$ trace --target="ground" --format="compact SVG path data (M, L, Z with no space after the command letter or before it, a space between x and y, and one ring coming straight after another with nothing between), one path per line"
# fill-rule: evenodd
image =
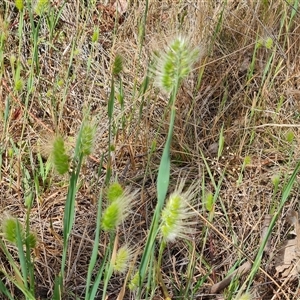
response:
M112 168L111 181L118 180L123 187L138 192L131 217L123 222L117 233L119 243L130 243L136 251L134 264L139 265L157 201L156 188L158 170L169 127L168 95L157 86L150 70L155 53L161 53L175 37L182 36L201 53L190 74L181 84L176 100L176 117L171 149L170 194L181 178L186 178L186 185L197 181L195 210L197 214L196 233L187 240L177 240L168 244L163 254L157 287L151 295L151 299L166 299L165 287L171 299L242 299L238 294L248 288L252 299L300 299L300 293L297 272L277 272L285 260L278 254L287 239L294 239L293 226L297 234L298 220L291 224L286 216L298 211L299 176L294 173L299 159L300 119L300 18L298 1L166 1L50 1L45 7L27 3L20 11L16 2L4 0L0 8L0 81L1 179L0 210L3 220L6 215L17 217L24 225L27 211L24 201L29 196L34 200L30 213L30 227L37 237L37 245L33 251L37 300L52 298L55 277L60 272L63 243L63 222L70 172L61 176L52 168L47 172L49 152L56 135L64 137L68 154L73 155L77 135L85 115L97 126L93 151L84 161L80 174L76 199L76 217L70 238L66 270L64 299L83 299L89 261L94 243L97 206L100 193L107 189L107 172ZM120 290L130 279L129 271L124 274L113 274L107 289L107 299L139 299L127 287L123 295ZM15 277L6 255L0 251L0 278L18 300L22 295L5 273ZM214 286L245 262L250 263L249 269L221 289ZM108 234L101 234L97 264L101 263L110 242ZM112 120L107 116L113 77L115 86L115 100ZM123 68L120 74L112 76L114 61L119 54L122 58ZM260 267L250 280L248 276L255 269L252 264L261 252ZM17 248L3 238L12 256L18 261ZM264 232L273 216L274 220L269 238ZM209 196L214 198L211 209L205 204ZM103 294L101 283L96 299L101 299ZM293 260L287 262L286 268L297 263ZM263 252L263 240L268 245Z

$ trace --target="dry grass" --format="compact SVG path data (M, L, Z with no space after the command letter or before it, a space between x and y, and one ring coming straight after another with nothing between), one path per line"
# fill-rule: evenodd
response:
M52 294L55 275L59 274L62 249L62 221L68 181L51 171L44 182L39 173L38 153L43 153L42 160L46 163L45 149L51 137L58 132L72 143L80 125L85 107L91 106L91 113L99 122L93 155L85 162L80 179L80 187L76 200L76 220L71 238L66 279L66 299L83 298L88 262L93 244L96 215L95 206L104 181L106 168L99 169L102 155L107 162L108 128L107 106L113 58L119 53L123 56L125 68L121 76L125 95L125 106L123 111L116 101L114 119L120 129L113 139L115 149L112 162L113 178L117 177L123 185L139 190L139 201L135 208L133 218L124 224L119 234L120 241L127 241L142 251L156 201L155 188L157 171L168 128L167 97L151 84L143 95L141 88L153 51L163 47L170 38L179 33L188 36L192 44L202 49L202 58L181 88L178 96L176 124L172 146L171 188L179 177L187 173L190 179L199 179L199 203L204 197L203 192L218 193L210 226L203 222L211 217L200 204L198 232L192 243L179 242L169 245L163 256L162 276L166 286L173 299L181 299L188 280L192 282L191 299L232 299L238 288L237 281L217 296L210 294L210 288L225 277L230 269L244 258L254 259L259 247L264 216L269 213L273 198L279 202L281 191L299 158L300 80L300 16L298 10L289 26L292 10L287 1L239 1L230 1L226 4L216 1L150 1L143 44L139 35L145 13L145 1L130 1L125 13L116 21L114 6L97 1L96 10L90 11L83 1L67 1L51 39L44 19L41 23L38 47L39 72L31 67L32 47L29 16L25 14L21 42L18 37L19 15L11 1L5 1L0 8L0 33L7 31L7 37L0 56L1 168L0 209L24 221L25 215L24 198L30 190L34 193L35 203L31 213L31 227L37 234L39 242L34 254L38 298L45 299ZM254 299L298 299L300 295L297 279L285 281L274 270L271 257L266 254L263 258L261 267L269 276L260 271L255 276L250 289ZM271 253L276 252L287 235L286 212L290 209L298 209L298 179L289 201L282 211L271 236ZM15 91L11 55L21 60L24 87L20 92ZM108 299L115 299L124 283L125 276L114 276L108 288ZM271 177L281 173L280 190L274 197ZM263 46L256 50L257 40L269 38L274 42L271 50ZM221 158L217 158L220 132L222 127L225 142ZM93 47L90 40L96 25L100 28L99 40ZM103 236L99 248L99 260L108 244L108 238ZM5 256L0 251L0 268L9 269ZM34 88L30 94L27 80L34 71ZM193 271L187 271L189 259L194 259ZM159 287L155 293L155 299L164 299ZM246 155L252 161L241 170ZM53 7L59 8L63 1L52 1ZM17 300L22 298L15 289L11 286ZM127 291L124 299L135 299ZM155 140L156 146L154 153L149 152ZM287 135L293 133L293 141L287 141ZM121 117L125 118L125 127L121 128ZM89 71L86 64L89 58L91 65ZM16 250L11 246L10 251L16 255ZM220 190L215 188L221 182Z

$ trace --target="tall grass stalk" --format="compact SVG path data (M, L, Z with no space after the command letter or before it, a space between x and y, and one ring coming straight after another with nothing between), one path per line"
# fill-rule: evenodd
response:
M178 37L171 43L161 57L158 58L158 63L154 71L158 85L164 90L170 94L168 105L171 111L170 116L169 128L167 137L160 162L157 180L157 202L143 254L142 255L140 267L139 269L140 281L139 298L142 291L141 287L146 275L148 268L148 274L148 279L152 277L151 272L155 269L152 264L149 268L149 262L153 261L154 249L156 237L158 233L158 229L159 221L162 209L163 208L169 185L171 161L170 160L170 151L176 113L176 108L175 103L179 87L182 81L189 73L193 64L198 57L198 51L191 48L186 40L180 37Z
M56 282L55 291L55 295L54 299L57 300L61 299L62 294L63 290L63 283L68 250L69 238L74 224L75 218L75 200L77 189L77 185L80 172L84 157L89 153L90 153L91 149L86 149L92 147L92 142L94 129L88 123L87 119L83 120L77 139L74 153L73 162L75 164L75 168L71 172L69 183L67 196L64 213L63 220L63 250L61 264L61 269L60 273L57 278ZM62 161L58 160L59 166L57 167L61 167ZM68 157L64 157L65 160L68 160ZM60 146L62 149L63 145Z

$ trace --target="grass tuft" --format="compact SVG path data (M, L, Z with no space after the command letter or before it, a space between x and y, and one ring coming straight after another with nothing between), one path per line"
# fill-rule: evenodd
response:
M86 299L197 299L203 298L242 299L299 299L299 279L286 268L284 272L277 273L282 245L290 240L289 211L298 212L300 115L299 79L300 33L299 1L79 1L10 1L4 0L0 6L0 187L0 210L4 212L1 222L0 247L0 299Z

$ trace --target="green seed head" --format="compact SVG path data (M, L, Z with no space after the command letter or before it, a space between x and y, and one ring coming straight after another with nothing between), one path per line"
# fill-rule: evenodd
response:
M132 278L128 286L131 291L132 291L136 290L139 286L139 282L140 278L139 272L136 272L134 276Z
M15 81L14 90L18 92L22 91L23 87L24 87L24 83L22 79L19 79Z
M49 6L50 2L49 0L37 0L36 5L34 7L34 12L38 15L40 16L41 15L45 12L46 12Z
M95 27L97 28L94 28L94 31L92 37L92 43L94 43L98 41L99 37L99 27Z
M131 208L134 203L134 198L136 194L136 192L130 192L127 190L125 190L122 196L119 197L113 200L105 210L103 213L102 218L102 223L101 223L103 231L111 231L116 230L116 229L126 218L130 213Z
M111 231L116 229L116 228L120 223L122 219L122 213L121 208L122 210L121 204L116 201L112 203L106 208L106 209L103 214L102 221L102 226L103 230L107 231Z
M20 11L22 11L24 7L24 3L23 0L15 0L15 4L16 8Z
M251 157L250 156L246 156L244 159L244 166L247 166L251 164Z
M288 131L286 135L286 138L288 143L292 143L294 140L294 135L293 131Z
M123 246L118 250L113 268L116 273L125 273L127 270L129 265L132 258L132 250L130 249L125 245L126 246Z
M212 193L210 192L206 194L205 197L205 201L204 199L205 206L207 211L210 212L213 210L214 201L214 197Z
M188 238L188 234L194 233L193 225L195 224L195 221L192 221L195 215L194 211L190 207L191 202L195 199L195 184L191 185L186 192L182 192L184 185L185 180L182 180L179 185L176 191L171 194L161 214L161 220L160 229L162 238L167 242L169 241L173 241L177 238Z
M107 193L107 198L109 202L113 202L123 195L124 194L124 190L121 185L117 182L113 182L108 188Z
M64 142L63 138L61 136L57 136L54 141L53 143L52 152L53 163L58 173L62 175L69 171L69 157L66 153Z
M280 174L276 174L272 176L271 179L272 182L275 187L279 187L278 186L280 182Z
M252 298L251 294L247 292L247 293L242 294L240 297L235 299L236 300L251 300Z
M187 41L187 40L182 37L178 37L173 40L161 55L157 59L157 64L154 71L156 78L157 85L161 87L165 91L168 93L178 86L181 80L182 80L191 72L193 64L195 63L199 56L199 51L196 49L191 47Z
M96 126L91 122L84 121L81 134L81 152L82 154L87 156L91 154L93 149L94 142L96 130Z
M30 248L32 249L36 247L37 241L36 235L33 233L31 231L27 237L27 242Z
M24 237L24 232L21 224L16 218L10 217L5 217L2 223L2 230L6 239L10 242L14 244L18 243L17 242L17 232L18 228L20 230L20 234L22 238L23 241Z
M113 70L113 75L119 75L120 71L121 72L123 68L123 61L122 57L118 54L118 56L117 54L114 61Z

